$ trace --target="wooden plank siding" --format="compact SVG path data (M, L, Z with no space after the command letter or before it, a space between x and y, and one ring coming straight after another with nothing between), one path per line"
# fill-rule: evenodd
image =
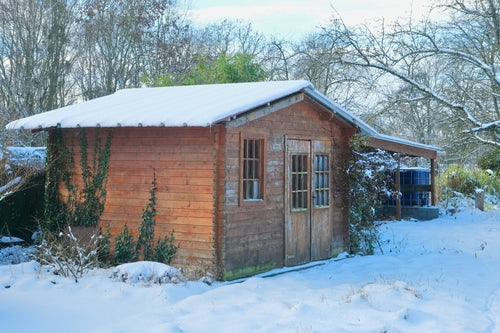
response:
M224 254L224 278L231 279L260 272L284 265L284 218L285 214L284 197L284 178L285 138L326 139L332 142L334 170L332 189L334 210L333 220L335 236L334 245L337 252L343 251L347 243L347 216L348 212L346 173L348 142L355 129L345 126L343 122L333 122L326 120L323 110L314 109L309 103L299 102L283 109L251 121L227 131L225 151L226 158L225 189ZM265 179L264 200L255 202L239 200L240 190L240 141L243 137L264 139L265 157Z
M209 127L160 127L114 128L110 156L106 204L98 226L104 229L109 225L113 240L126 223L131 232L137 236L143 210L148 203L154 168L157 182L156 203L156 237L164 237L174 230L175 242L180 246L172 264L188 270L192 269L201 274L210 272L220 279L233 279L284 266L285 238L285 163L287 139L320 140L331 142L332 172L331 178L333 239L332 247L335 252L343 251L347 243L347 227L348 211L346 173L349 140L356 130L318 104L302 97L298 102L272 112L263 112L247 121L239 121L237 126L230 123L213 125ZM263 200L244 201L241 196L241 152L242 142L245 138L264 140L264 189ZM75 180L81 182L81 173L79 169L81 129L63 129L65 143L71 144L77 166ZM93 150L95 133L99 133L103 145L109 128L87 129L89 159Z
M115 234L122 231L125 224L136 237L143 212L149 201L154 169L156 177L156 219L155 237L165 237L174 229L175 243L180 246L172 264L186 268L196 266L205 268L209 271L213 271L214 255L214 231L215 145L216 132L214 128L196 127L169 128L165 127L139 128L114 128L111 148L105 208L98 225L103 229L109 224L113 242ZM80 137L83 129L64 130L66 143L72 143L77 169L75 180L81 181L80 160ZM93 151L95 133L93 129L86 129L89 159ZM104 145L108 129L102 128L98 132Z

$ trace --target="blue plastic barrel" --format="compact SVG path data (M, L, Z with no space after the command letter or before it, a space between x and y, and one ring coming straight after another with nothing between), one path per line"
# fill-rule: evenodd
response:
M429 169L423 168L405 168L400 170L400 184L417 185L430 185L430 173ZM429 192L402 192L401 205L406 206L429 206Z

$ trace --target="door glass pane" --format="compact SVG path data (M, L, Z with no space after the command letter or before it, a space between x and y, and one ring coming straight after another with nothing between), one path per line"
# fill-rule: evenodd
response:
M314 191L313 202L315 207L329 207L329 159L328 155L318 155L320 154L314 156Z
M291 187L291 194L292 210L303 210L307 209L308 201L307 199L309 191L308 186L307 154L295 154L291 156L291 168L292 166L291 175L292 182Z

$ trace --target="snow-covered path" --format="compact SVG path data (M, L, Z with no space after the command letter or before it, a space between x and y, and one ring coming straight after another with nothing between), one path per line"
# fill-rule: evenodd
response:
M487 308L488 314L489 317L492 322L491 332L498 333L500 332L500 283L496 290L492 293L488 300Z
M482 212L475 210L466 210L454 216L445 216L436 220L424 222L406 221L382 224L380 228L383 254L328 261L316 267L265 278L253 277L238 283L216 283L210 286L200 282L190 282L177 285L146 286L141 284L129 284L108 279L109 271L98 271L76 283L71 280L32 270L33 264L0 266L0 332L303 332L500 332L500 212Z

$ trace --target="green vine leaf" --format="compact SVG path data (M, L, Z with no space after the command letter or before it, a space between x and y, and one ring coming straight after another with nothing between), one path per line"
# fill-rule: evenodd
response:
M62 230L66 226L96 226L103 212L106 198L106 189L109 166L112 131L109 131L104 146L101 141L100 131L96 128L95 135L95 142L90 163L88 153L88 144L86 130L82 130L80 141L80 167L82 175L82 190L74 182L75 163L73 150L68 149L64 142L62 129L58 126L51 134L49 138L48 153L47 176L45 190L45 224L48 229L54 231ZM64 185L65 191L60 190L59 185ZM70 147L74 147L74 142L70 141ZM64 197L62 193L67 193Z

